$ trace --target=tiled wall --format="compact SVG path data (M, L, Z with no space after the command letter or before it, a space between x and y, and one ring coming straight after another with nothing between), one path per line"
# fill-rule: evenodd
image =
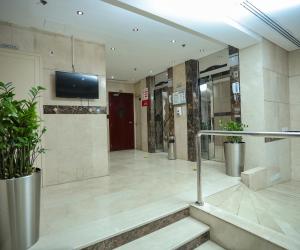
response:
M135 96L139 99L135 101L139 103L136 106L136 114L140 115L137 115L136 124L137 122L136 129L136 141L137 149L139 149L143 151L148 152L148 134L147 113L147 107L142 107L139 98L141 98L143 94L143 91L146 87L146 79L142 79L137 83L135 85Z
M248 130L259 131L279 131L290 128L289 101L288 73L287 52L283 49L264 39L261 43L247 48L240 51L241 77L241 105L242 121L249 125ZM268 178L267 182L269 185L280 181L288 180L291 174L290 159L290 143L288 139L266 143L263 138L253 138L245 137L246 145L246 157L245 168L250 169L256 167L266 167L268 171Z
M300 131L300 49L295 51L289 52L288 61L289 59L289 76L290 108L290 129ZM291 139L291 155L292 175L292 179L300 181L300 139Z
M187 111L186 104L183 105L179 105L182 109L182 114L183 115L179 116L176 114L176 110L177 106L174 107L174 126L175 130L176 146L176 150L177 158L179 159L188 160L187 135ZM173 91L175 92L181 90L186 90L186 84L185 63L184 63L173 67Z
M290 125L289 98L288 69L288 53L280 47L264 39L262 43L263 73L264 95L264 105L265 131L280 131L289 129ZM289 180L291 176L290 151L290 139L285 139L268 143L265 144L266 156L265 164L268 169L269 179L270 183Z
M108 175L107 126L106 114L45 114L43 118L47 131L44 140L45 146L48 150L43 159L43 185L50 185L100 176ZM19 50L40 55L42 59L42 76L40 80L42 85L47 89L44 93L42 100L44 105L65 105L82 106L87 105L87 101L82 101L78 99L56 98L55 95L54 83L55 70L68 71L72 71L72 53L71 38L61 35L39 31L35 29L24 28L4 23L0 23L0 42L13 44L18 46ZM105 107L106 103L105 57L105 49L103 45L79 40L75 39L74 45L75 51L75 71L99 75L100 91L98 100L91 100L89 105Z

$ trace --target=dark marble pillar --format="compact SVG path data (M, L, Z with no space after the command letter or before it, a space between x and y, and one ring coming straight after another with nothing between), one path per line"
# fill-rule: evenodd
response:
M154 93L155 81L155 77L153 76L149 76L147 77L146 78L146 86L148 89L150 101L150 106L147 107L147 115L148 135L148 152L150 153L154 153L155 151L155 118L154 111L155 113L154 106Z
M229 56L230 76L231 96L231 116L232 120L241 121L241 98L239 90L238 92L236 91L240 89L240 80L239 53L239 49L235 48L236 47L229 46Z
M200 110L199 104L200 100L199 95L198 79L199 71L199 62L196 60L190 60L185 62L186 76L186 94L187 116L187 128L188 150L188 161L196 161L196 144L195 137L198 132L200 128L200 115L199 108Z
M163 93L162 88L158 89L155 89L154 92L154 106L155 126L155 149L161 151L163 151L164 144L163 136L164 138L164 130L163 111Z
M169 136L173 136L175 135L174 122L174 109L172 101L171 103L169 102L168 120L167 125L168 123L168 134ZM171 98L172 98L173 92L173 69L172 67L167 69L169 70L167 71L168 75L168 97Z

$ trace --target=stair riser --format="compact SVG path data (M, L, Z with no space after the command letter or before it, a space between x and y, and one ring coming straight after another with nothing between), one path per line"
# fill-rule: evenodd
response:
M175 249L178 250L192 250L209 240L210 238L209 232L207 232L194 239Z
M128 231L112 237L99 242L85 248L82 248L82 250L103 250L103 249L107 250L116 248L121 246L132 241L158 230L169 225L173 223L189 216L189 208L186 208L162 218L156 220L139 227L133 229Z

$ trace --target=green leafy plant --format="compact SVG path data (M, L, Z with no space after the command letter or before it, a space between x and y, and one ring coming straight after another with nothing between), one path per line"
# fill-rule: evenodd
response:
M219 123L220 127L224 130L229 131L243 131L244 129L245 128L249 126L247 125L237 121L231 121L231 120L225 123L220 120ZM226 137L226 142L231 143L241 143L242 141L242 137L240 136L230 136Z
M15 95L15 89L12 83L6 83L0 82L0 179L5 179L16 178L32 174L36 170L34 164L37 158L40 154L45 152L45 150L41 145L41 137L46 132L46 128L41 128L41 121L37 111L37 100L41 91L45 89L41 86L33 87L29 90L29 97L26 99L16 100Z

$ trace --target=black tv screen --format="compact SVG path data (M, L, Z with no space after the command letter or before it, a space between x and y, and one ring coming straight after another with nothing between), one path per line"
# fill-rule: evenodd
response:
M55 77L56 91L56 97L74 98L95 99L99 99L99 90L98 77L95 75L91 75L78 73L74 73L66 72L56 71Z

